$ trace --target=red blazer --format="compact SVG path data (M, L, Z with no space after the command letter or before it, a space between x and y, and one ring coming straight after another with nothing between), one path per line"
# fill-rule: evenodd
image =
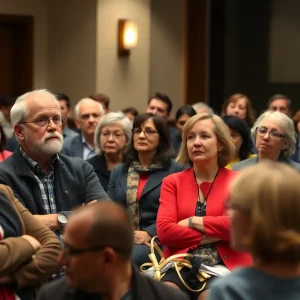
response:
M192 168L170 175L163 179L160 196L160 205L157 218L157 230L160 241L165 246L164 250L165 258L174 254L187 252L189 248L193 248L198 246L201 240L203 233L194 229L182 226L177 224L179 221L195 215L196 203L198 196L198 188L194 176L193 169ZM252 264L252 260L250 254L239 252L231 249L229 244L230 234L230 222L225 210L225 202L228 196L229 186L231 180L238 174L230 169L220 168L219 173L212 187L207 200L206 215L203 219L204 226L207 236L217 237L222 240L216 243L217 249L226 267L231 270L236 267L241 266L246 266ZM201 189L205 197L211 184L209 183L201 183Z

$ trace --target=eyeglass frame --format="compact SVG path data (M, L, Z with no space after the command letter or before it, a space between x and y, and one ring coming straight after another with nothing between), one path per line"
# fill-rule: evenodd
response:
M145 136L149 138L149 137L153 137L155 133L159 134L159 132L155 130L151 129L147 129L147 128L144 130L140 128L136 127L137 128L133 128L132 131L133 135L136 134L140 135L141 133L142 132L143 132ZM149 131L151 130L151 132L149 135ZM139 130L139 132L135 131L138 130ZM148 134L147 132L148 130Z
M120 252L125 250L124 248L116 246L106 245L99 245L91 247L85 248L75 248L66 243L67 242L62 241L62 248L63 254L67 256L67 257L71 257L76 256L90 252L97 252L109 247L113 249L117 252Z
M259 132L259 131L261 127L257 127L256 130L256 134L257 134L262 137L263 137L267 134L269 134L270 138L274 139L275 140L280 140L281 138L285 138L286 136L282 134L278 133L277 132L273 130L269 130L265 127L262 128L266 128L266 132L264 134ZM278 136L275 135L275 137L271 134L275 134L274 133L278 134Z
M28 124L33 123L42 128L43 127L48 126L48 124L49 126L51 119L53 123L57 126L62 126L65 122L65 118L57 115L58 116L51 117L53 118L40 117L34 121L24 121L16 123L18 124ZM42 125L38 124L38 121L42 119L45 119L45 124ZM56 121L55 123L54 118L58 118L56 117L60 118L60 124L56 124Z
M115 135L117 134L113 132L104 132L101 131L100 134L100 136L105 137L103 138L109 139L111 135L112 136L114 140L115 139L119 140L122 137L126 135L124 133L117 133L118 134L119 134L119 136ZM105 135L104 133L105 133L107 134Z

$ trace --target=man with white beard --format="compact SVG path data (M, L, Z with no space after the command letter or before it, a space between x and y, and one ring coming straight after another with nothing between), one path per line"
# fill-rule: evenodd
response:
M97 200L109 198L102 187L91 165L79 158L71 158L59 153L63 146L62 127L64 120L61 115L61 110L58 102L53 94L46 90L37 90L24 94L18 98L11 110L11 122L20 145L16 149L9 159L0 164L0 183L8 185L13 189L16 197L20 199L32 214L45 225L56 232L60 232L66 224L69 213L75 207Z

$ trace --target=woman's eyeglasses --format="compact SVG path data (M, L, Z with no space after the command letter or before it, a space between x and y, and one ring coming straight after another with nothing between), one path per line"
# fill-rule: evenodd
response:
M123 137L124 135L123 133L119 132L101 132L101 136L107 139L110 138L111 135L113 139L119 139Z
M267 134L269 134L270 137L275 140L278 140L285 137L285 135L279 133L278 131L274 130L269 130L265 127L258 127L256 130L257 134L262 137L263 137Z
M133 128L133 130L132 130L134 135L140 135L142 131L146 137L153 137L154 135L158 133L158 131L148 128L147 128L144 130L143 130L140 128Z

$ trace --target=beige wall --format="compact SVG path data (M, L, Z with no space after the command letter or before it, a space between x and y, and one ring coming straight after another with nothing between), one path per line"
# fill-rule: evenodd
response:
M108 93L112 100L111 110L119 110L127 106L134 106L141 112L145 111L149 96L156 91L164 92L170 96L174 104L173 114L179 106L183 105L184 87L184 0L172 0L172 13L170 13L170 2L166 0L98 0L97 19L97 76L96 88L98 92ZM119 18L127 18L137 23L139 34L138 46L132 50L129 58L118 58L117 53L117 22Z
M49 66L48 70L49 76L49 88L54 91L63 92L69 95L74 104L83 97L95 92L96 60L96 12L97 0L90 0L86 1L78 0L50 0L48 13L49 17L49 47L48 56Z
M172 0L172 13L170 13L170 2L166 0L63 0L42 0L0 0L0 13L13 14L34 15L34 88L46 88L56 91L64 92L70 96L74 105L82 97L94 92L102 92L107 94L112 98L111 110L120 110L128 106L134 106L141 112L145 111L147 99L154 91L160 91L168 94L174 102L174 112L183 102L183 71L184 25L183 19L184 13L183 0ZM137 47L131 50L131 55L127 58L121 58L117 56L117 27L119 18L127 18L137 23L139 34L139 39Z
M170 97L174 105L172 115L174 115L179 106L183 105L184 99L184 1L180 0L172 0L172 4L166 0L152 0L151 11L151 33L150 56L150 93L152 94L156 91L164 92Z
M48 83L47 69L48 67L48 59L47 55L48 47L48 36L47 13L47 1L33 0L0 0L0 14L23 15L29 15L34 17L34 65L33 80L34 88L43 88L47 87Z
M150 0L98 0L97 15L97 64L96 87L97 91L105 93L110 96L112 101L111 106L111 110L120 110L129 106L134 106L140 111L145 111L145 105L149 92L149 74L150 25ZM137 46L131 50L131 55L127 58L117 56L117 40L118 20L123 18L130 19L136 23L138 27L139 40Z

